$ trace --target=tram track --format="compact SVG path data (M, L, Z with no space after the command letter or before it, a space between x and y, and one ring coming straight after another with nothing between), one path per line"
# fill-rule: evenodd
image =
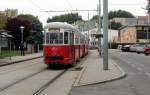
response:
M65 70L60 73L52 79L50 80L42 86L35 92L31 95L43 95L42 92L46 90L50 85L51 87L51 83L52 84L60 78L66 73L68 72L66 71L79 71L83 68L82 67L83 64L76 64L75 66ZM86 57L81 60L79 61L82 63L84 62L82 61L85 61L87 57Z
M8 85L2 88L0 88L0 92L1 92L6 89L12 87L12 86L25 80L38 74L46 70L44 69L43 69L39 71L30 75L23 78L19 80Z
M56 83L56 82L67 74L68 74L67 71L69 71L73 72L77 70L78 71L81 64L76 64L76 66L70 68L64 69L60 69L62 70L58 69L57 70L55 69L51 69L49 70L43 65L40 66L44 66L44 68L42 67L39 71L38 69L38 73L36 70L36 73L33 73L18 80L5 86L1 86L0 91L0 95L41 95L45 90L50 89L48 88ZM34 65L29 69L27 69L25 68L26 71L34 70L38 68L37 67L33 67ZM85 61L83 60L79 61L82 63L82 61ZM13 73L9 74L11 75L15 74ZM39 69L39 67L40 65L37 65ZM19 71L15 71L15 73L17 72ZM21 92L22 90L23 92L23 93ZM32 82L32 86L31 84ZM23 85L23 89L22 87Z
M46 69L42 70L36 73L31 75L16 82L5 87L0 89L0 95L33 95L38 95L44 90L52 83L59 78L67 71L68 71L68 69L62 70L49 70ZM24 86L23 88L20 86ZM14 90L16 93L14 94ZM32 82L32 86L31 84ZM21 92L22 91L24 92Z
M9 66L1 68L0 69L0 75L4 74L15 71L26 68L37 65L40 63L42 63L42 61L38 62L33 62L35 63L31 62L21 64L17 64L11 65L8 67ZM37 60L37 59L36 58L36 60ZM31 61L31 60L30 59L30 61Z
M51 84L56 80L61 77L64 73L68 71L68 69L67 69L63 71L56 76L45 84L38 89L33 95L40 95L42 91L43 91Z

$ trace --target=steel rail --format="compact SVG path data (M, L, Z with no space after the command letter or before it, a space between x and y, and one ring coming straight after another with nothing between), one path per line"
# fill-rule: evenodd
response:
M67 71L69 70L67 69L63 71L57 75L52 79L42 86L39 88L41 89L39 89L34 93L32 94L34 95L38 95L42 93L42 91L43 91L51 84L59 78Z
M8 70L3 70L2 74L0 71L0 75L7 74L7 73L19 70L23 68L29 68L27 67L38 65L38 63L43 63L41 62L35 62L37 63L29 64L25 65L25 66L13 68L12 70L6 71Z
M14 85L21 82L25 80L38 74L46 70L45 69L45 68L37 72L27 76L17 81L6 86L2 88L0 88L0 92L1 92L6 89L13 86Z

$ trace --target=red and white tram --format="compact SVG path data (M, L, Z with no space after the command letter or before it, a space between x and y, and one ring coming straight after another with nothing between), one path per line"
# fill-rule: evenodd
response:
M49 66L55 64L70 65L74 63L80 59L83 55L87 54L87 49L85 49L84 44L85 46L84 42L86 42L85 39L81 38L81 34L78 30L78 29L71 25L66 23L58 22L52 22L45 25L44 30L44 42L43 46L44 58L45 65L46 64ZM85 50L86 50L86 52L82 52Z

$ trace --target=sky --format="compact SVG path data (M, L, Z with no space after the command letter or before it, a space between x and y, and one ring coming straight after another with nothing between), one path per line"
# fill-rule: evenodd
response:
M56 10L96 10L97 8L98 2L99 0L0 0L0 11L3 11L8 8L9 9L18 9L19 14L31 14L35 16L38 16L41 22L45 25L46 23L47 18L50 17L56 16L57 15L64 14L66 13L50 12L45 12L43 11ZM108 9L113 11L115 10L119 10L119 9L128 11L132 13L133 15L138 16L143 16L147 14L146 12L147 11L141 8L145 8L146 4L147 4L147 0L108 0L109 5ZM79 12L79 16L80 14L84 20L87 20L88 18L88 12ZM89 12L89 18L90 18L94 17L92 16L97 14L97 12ZM103 2L102 5L101 3L102 7L103 7ZM102 1L104 0L101 0Z

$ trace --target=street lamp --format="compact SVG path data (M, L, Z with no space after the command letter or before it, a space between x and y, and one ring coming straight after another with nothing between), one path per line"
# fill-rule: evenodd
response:
M23 44L23 34L24 26L20 26L21 32L21 44Z
M23 34L24 26L20 26L21 32L21 44L20 45L21 55L24 55L24 47L23 38Z

